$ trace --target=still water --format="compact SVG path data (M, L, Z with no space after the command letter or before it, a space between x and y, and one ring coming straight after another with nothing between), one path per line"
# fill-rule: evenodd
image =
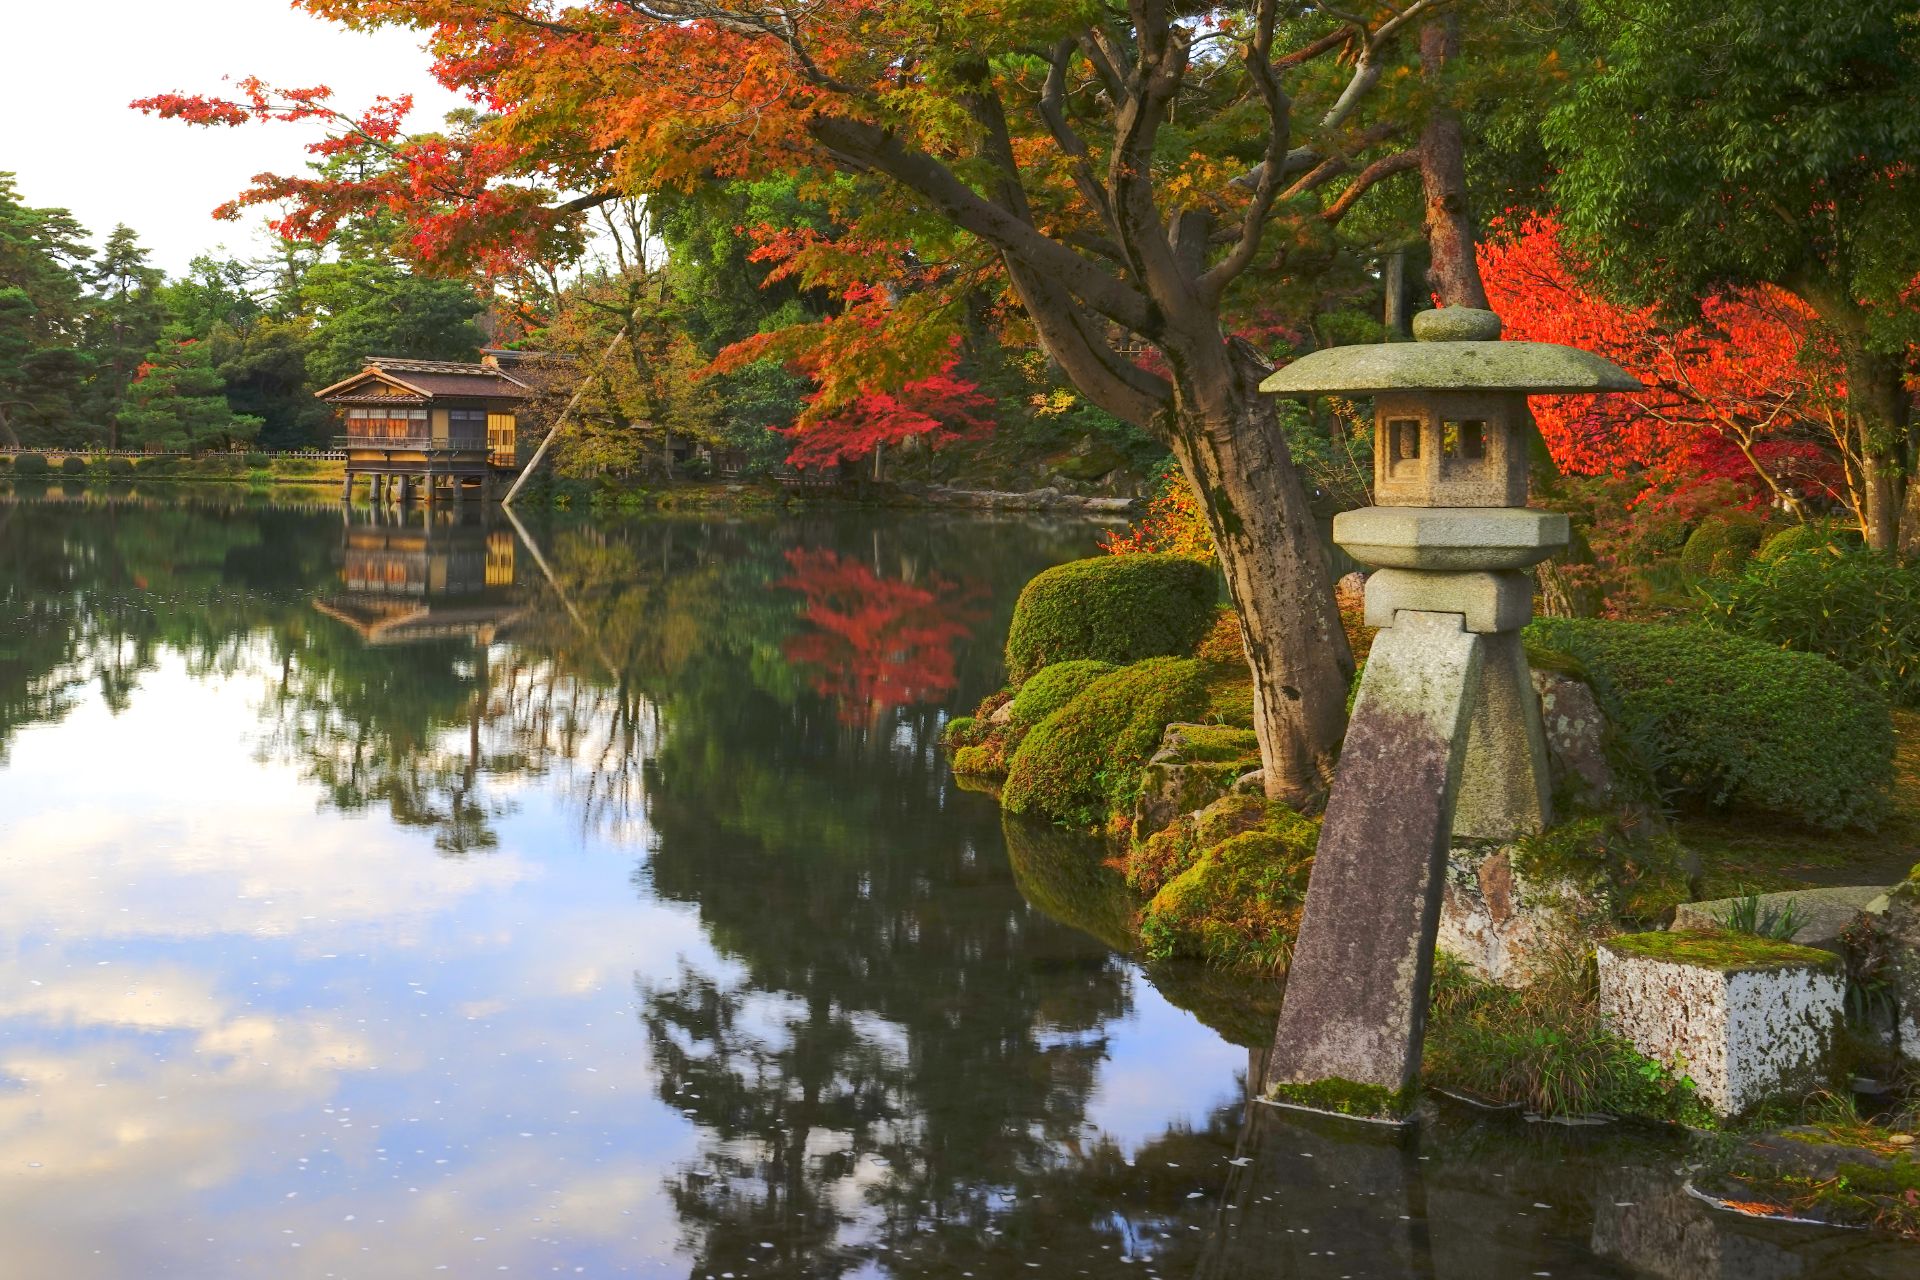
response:
M934 742L943 719L999 685L998 645L1020 585L1040 567L1090 552L1098 529L1086 524L870 515L548 524L390 524L359 512L55 493L0 502L0 1276L41 1278L565 1275L711 1277L1911 1276L1912 1254L1855 1235L1733 1222L1685 1196L1673 1142L1441 1111L1407 1144L1352 1126L1318 1127L1244 1099L1249 1060L1271 1028L1271 995L1180 969L1147 970L1111 947L1114 896L1066 837L1004 824L992 800L957 789Z

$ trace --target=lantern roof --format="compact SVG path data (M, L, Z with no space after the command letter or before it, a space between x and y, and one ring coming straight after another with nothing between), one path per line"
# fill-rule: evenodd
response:
M1363 344L1331 347L1305 355L1266 377L1260 390L1291 397L1330 394L1364 395L1397 390L1464 391L1483 390L1546 394L1588 394L1640 390L1644 384L1610 361L1580 349L1554 343L1499 341L1502 324L1495 312L1475 308L1450 307L1418 313L1413 319L1414 342Z

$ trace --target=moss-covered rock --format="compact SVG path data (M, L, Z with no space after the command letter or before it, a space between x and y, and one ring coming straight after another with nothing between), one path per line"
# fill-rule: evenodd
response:
M1011 702L1008 723L1016 732L1022 734L1071 701L1098 678L1116 669L1113 663L1091 659L1077 659L1052 664L1037 671L1023 684Z
M1183 814L1165 828L1135 842L1122 862L1127 884L1144 900L1150 900L1170 881L1189 868L1207 848L1259 826L1266 818L1266 800L1249 795L1231 794L1221 798L1200 811Z
M1526 629L1530 661L1540 650L1556 650L1573 658L1644 769L1676 796L1699 803L1764 812L1831 829L1875 825L1888 810L1894 742L1891 716L1884 696L1824 657L1782 650L1708 626L1674 626L1598 620L1538 619Z
M1834 971L1841 967L1841 957L1829 951L1732 932L1698 932L1654 931L1610 937L1603 945L1618 954L1728 972L1808 967Z
M1042 572L1025 586L1017 603L1006 646L1006 666L1014 684L1022 684L1046 665L1087 658L1124 665L1157 656L1189 655L1214 624L1218 583L1212 566L1176 555L1108 555L1067 563Z
M1201 810L1228 793L1242 775L1261 766L1257 735L1250 729L1221 725L1177 723L1167 726L1159 746L1143 769L1134 808L1133 835L1139 840L1167 827L1175 818Z
M1077 696L1036 725L1019 744L1010 761L1003 803L1015 813L1030 813L1079 825L1102 823L1111 812L1131 806L1141 770L1169 722L1194 718L1206 705L1205 666L1190 659L1163 657L1139 662L1098 677Z
M1153 897L1141 915L1140 932L1150 956L1196 956L1224 966L1247 969L1270 969L1285 966L1297 936L1319 825L1282 806L1269 803L1259 825L1201 849L1192 864L1168 881Z
M1682 571L1695 580L1728 575L1738 571L1757 550L1767 531L1764 521L1753 513L1736 509L1711 514L1695 528L1683 548L1680 559Z

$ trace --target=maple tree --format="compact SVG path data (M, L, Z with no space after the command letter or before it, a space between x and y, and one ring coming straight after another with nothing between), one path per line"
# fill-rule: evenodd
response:
M1865 530L1869 442L1846 407L1845 368L1837 345L1808 304L1781 288L1765 285L1727 287L1698 300L1693 320L1678 319L1654 303L1617 304L1586 283L1590 266L1567 246L1558 218L1538 215L1497 226L1480 249L1481 268L1494 309L1502 315L1509 338L1563 343L1599 353L1630 371L1646 385L1643 392L1606 396L1543 397L1534 402L1533 413L1558 467L1576 475L1641 475L1645 494L1733 481L1754 497L1806 519L1810 503L1844 505Z
M1689 0L1614 0L1579 11L1595 66L1545 115L1544 138L1558 172L1550 186L1573 243L1587 256L1596 279L1617 297L1685 313L1731 289L1764 286L1789 293L1819 318L1839 350L1850 434L1862 443L1861 506L1870 545L1920 549L1920 486L1908 485L1920 448L1906 383L1920 331L1920 291L1920 119L1911 106L1920 90L1920 32L1910 0L1850 0L1843 4L1806 4L1798 0L1732 0L1704 6Z
M831 355L810 412L824 418L874 387L894 387L937 373L967 299L993 295L1005 330L1039 344L1086 399L1167 443L1206 509L1230 592L1242 616L1269 792L1300 802L1323 794L1343 731L1351 664L1308 500L1270 405L1256 392L1267 363L1222 322L1259 284L1328 270L1342 220L1379 184L1423 168L1440 295L1448 301L1476 301L1460 170L1461 124L1445 107L1460 86L1459 31L1443 19L1444 0L1344 9L1318 5L1010 0L300 0L307 10L357 26L406 25L427 32L438 76L484 109L443 135L404 137L405 99L382 100L358 116L334 106L323 88L281 92L249 80L233 98L162 94L139 105L196 124L320 119L331 127L320 157L380 156L362 175L261 178L241 202L285 204L282 231L317 236L375 208L400 214L419 256L484 265L549 251L577 232L579 211L618 196L780 175L797 176L843 232L791 246L792 269L804 285L875 286L811 339Z

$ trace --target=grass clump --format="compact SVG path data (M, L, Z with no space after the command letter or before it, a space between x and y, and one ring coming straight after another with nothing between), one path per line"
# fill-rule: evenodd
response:
M1214 568L1201 562L1172 554L1098 556L1046 569L1026 584L1017 602L1006 646L1006 664L1011 680L1018 686L1048 665L1082 658L1127 665L1151 657L1191 654L1215 622L1218 587Z
M1018 733L1028 730L1071 701L1098 678L1116 669L1113 663L1092 659L1076 659L1052 664L1037 671L1026 681L1012 700L1009 723Z
M1727 932L1655 931L1616 935L1601 944L1617 954L1697 967L1732 972L1811 966L1823 969L1838 969L1843 961L1836 953L1748 934Z
M1824 540L1753 563L1741 576L1703 587L1705 618L1720 627L1779 648L1824 656L1872 684L1899 706L1920 707L1920 567L1900 564L1889 556Z
M1750 893L1736 899L1724 914L1717 917L1719 925L1727 932L1754 936L1771 941L1790 942L1805 922L1793 901L1777 907L1763 905L1761 894Z
M1539 969L1532 984L1517 991L1478 980L1465 965L1443 953L1436 960L1422 1078L1431 1085L1459 1090L1493 1102L1516 1102L1543 1116L1611 1115L1709 1128L1713 1116L1697 1098L1691 1081L1672 1067L1640 1055L1629 1042L1605 1026L1598 1013L1597 980L1590 952L1569 952Z
M1265 972L1287 965L1298 931L1320 825L1277 803L1266 804L1259 823L1212 844L1192 843L1195 854L1190 864L1165 881L1141 912L1140 932L1150 958L1190 956L1227 968Z
M1646 765L1667 791L1696 803L1761 811L1824 828L1872 827L1888 812L1894 734L1886 702L1877 692L1817 655L1788 652L1711 627L1659 625L1597 620L1539 619L1527 628L1529 646L1566 652L1579 662L1609 715L1638 750L1650 756Z
M1097 825L1113 811L1130 806L1138 787L1140 770L1158 743L1167 723L1195 718L1207 705L1204 665L1190 659L1158 657L1115 670L1096 678L1077 696L1041 721L1024 737L1010 759L1003 804L1016 813L1031 813L1077 825ZM1150 557L1112 557L1118 564Z

